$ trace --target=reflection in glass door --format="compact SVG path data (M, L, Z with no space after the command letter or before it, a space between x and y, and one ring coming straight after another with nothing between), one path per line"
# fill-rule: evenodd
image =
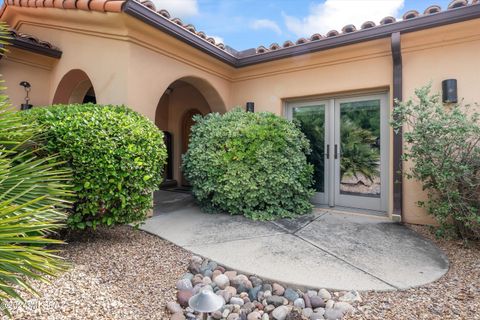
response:
M312 202L319 204L327 204L331 206L341 206L381 211L387 211L387 192L388 182L387 178L388 150L387 95L377 95L319 101L288 103L287 108L287 116L298 123L302 131L310 141L312 152L308 157L308 161L314 166L314 175L316 195Z
M313 202L320 204L326 204L327 198L325 186L325 178L327 173L325 160L326 144L326 122L327 104L322 102L316 102L312 103L302 103L291 105L290 113L290 118L296 121L307 138L311 143L311 153L307 158L310 163L314 165L314 186L316 193Z
M338 154L335 163L335 201L336 205L382 211L386 210L385 180L386 160L385 139L388 133L384 130L387 128L385 115L386 111L384 107L386 103L385 96L378 95L357 98L339 99L335 101L335 145Z

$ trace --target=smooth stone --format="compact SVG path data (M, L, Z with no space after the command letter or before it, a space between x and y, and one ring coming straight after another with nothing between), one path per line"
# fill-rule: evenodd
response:
M266 298L267 304L271 305L269 304L276 306L274 307L282 306L284 304L284 300L283 297L275 295L274 295Z
M193 286L191 280L187 279L179 279L176 284L176 288L179 290L189 290L193 289Z
M328 300L325 305L325 307L324 305L325 309L329 309L333 308L334 304L334 301L332 300Z
M262 285L262 289L264 292L269 291L271 292L273 289L271 284L265 283Z
M261 320L262 317L259 312L254 311L254 312L249 313L247 317L247 320Z
M285 306L279 306L272 311L272 315L274 319L279 320L285 320L289 312L289 309Z
M197 256L192 256L189 262L189 265L188 269L194 274L196 274L200 272L200 270L203 260L201 257Z
M221 274L217 276L216 276L214 280L214 281L220 289L224 289L228 286L230 286L230 281L226 275L222 274Z
M212 273L214 269L215 270L218 266L219 265L215 262L214 261L210 261L207 265L208 269L212 271Z
M216 277L222 274L223 273L219 270L217 269L213 271L211 276L212 280L215 280Z
M247 302L240 308L246 311L248 313L246 314L253 312L255 309L255 305L251 302Z
M242 306L244 304L244 300L238 297L232 297L230 300L230 304Z
M193 285L194 286L198 284L202 283L203 279L203 276L199 275L195 275L193 279L191 281Z
M309 297L316 296L317 296L317 291L313 290L307 290L307 294Z
M207 276L205 276L202 281L203 284L206 285L210 285L212 282L211 278Z
M258 301L262 301L264 297L264 293L263 291L259 291L257 294L257 296L256 300Z
M261 288L262 288L261 285L259 285L251 289L249 289L248 295L251 301L256 300L259 292L260 292Z
M193 279L194 275L192 273L186 272L188 273L183 274L182 279L187 279L191 281Z
M264 320L269 320L269 315L266 313L263 314L261 319Z
M251 282L253 287L261 286L263 283L262 279L259 278L255 276L252 276L248 279L250 279L250 283Z
M212 271L208 269L209 270L207 270L203 273L205 277L207 277L211 278L213 274L213 273Z
M222 315L223 318L227 318L228 316L231 312L231 310L229 309L224 309Z
M170 301L172 302L168 302L166 306L168 311L173 314L178 313L183 313L183 310L179 303L174 302Z
M294 290L291 288L287 288L284 293L283 295L288 301L292 301L292 302L299 298L299 294Z
M178 312L180 313L175 313L169 318L172 320L186 320L185 316L184 316L183 312Z
M326 309L324 316L325 319L330 320L341 320L343 317L343 313L342 311L338 309L330 308L331 309Z
M304 293L303 296L304 301L305 303L305 307L308 308L312 308L310 298L308 295L309 294Z
M313 314L313 310L310 308L305 308L302 310L302 314L306 317L308 318Z
M264 295L263 296L264 298L268 298L268 297L272 296L272 292L268 290L266 291L264 291Z
M220 290L216 293L219 295L224 299L226 303L229 303L231 298L233 297L232 293L225 290Z
M294 306L298 308L302 308L301 309L305 308L305 302L303 298L297 298L293 303Z
M232 294L232 296L236 295L237 293L237 289L231 286L227 286L224 290Z
M218 311L215 311L212 315L213 318L217 320L220 320L222 317L222 312L217 310Z
M265 306L264 310L267 314L268 313L272 312L275 308L275 306L273 305L268 305L266 306Z
M177 300L179 304L183 307L187 307L189 299L193 296L193 294L192 290L182 290L177 292Z
M331 299L332 298L330 292L325 289L320 289L318 293L318 295L324 299L324 301L327 301Z
M316 308L314 311L314 312L322 315L322 317L325 313L325 308Z
M226 272L225 271L225 268L221 266L216 266L218 267L214 270L218 270L222 273Z
M237 271L225 271L224 273L229 279L231 282L237 275Z
M273 283L272 288L272 294L275 295L281 296L284 295L285 289L284 287L277 283Z
M362 302L362 299L360 295L357 291L350 291L348 292L342 296L340 296L338 300L341 302L346 302L351 303L358 302Z
M240 315L236 313L231 313L227 318L227 320L238 320L240 319Z
M239 285L233 287L236 287L238 293L244 293L242 292L248 293L248 289L249 290L246 286L242 284L237 284Z
M311 320L321 320L321 319L323 320L324 318L325 317L321 314L317 313L312 313L309 318Z
M335 309L339 310L345 315L351 313L353 313L355 310L355 308L350 304L346 302L336 302L333 309Z
M325 303L323 299L319 296L314 296L310 297L310 302L311 306L313 309L321 307L325 307Z
M288 314L286 318L286 320L303 320L303 316L301 310L302 309L294 308Z

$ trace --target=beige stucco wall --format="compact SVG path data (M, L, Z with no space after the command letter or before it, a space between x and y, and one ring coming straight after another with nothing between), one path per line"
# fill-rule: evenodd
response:
M1 79L5 81L1 85L7 87L6 91L14 108L19 109L24 100L26 94L24 88L18 84L22 81L28 81L34 89L30 91L29 95L31 104L40 105L45 105L50 103L48 92L50 91L51 85L51 75L52 69L56 61L50 58L20 50L11 47L4 57L0 61L0 69Z
M391 110L392 64L389 39L382 39L238 69L234 69L195 49L125 14L86 12L78 10L35 9L8 7L4 19L20 31L33 34L60 47L63 52L62 58L40 69L42 57L28 57L29 65L6 59L0 60L0 69L9 83L14 83L7 91L14 101L21 101L23 96L16 82L26 80L33 83L32 100L35 104L50 104L60 79L71 69L80 69L87 73L94 87L98 103L126 104L156 121L158 125L173 132L177 151L181 142L179 135L181 116L189 107L222 112L237 105L244 106L247 101L254 101L256 111L271 111L282 115L284 103L294 99L310 97L329 97L358 92L374 92L385 91L389 93ZM480 49L480 19L402 35L404 90L404 98L412 97L414 89L431 81L434 91L440 91L441 81L448 78L457 78L459 87L459 97L464 97L466 102L480 101L480 92L477 79L480 72L477 55ZM423 197L418 182L405 180L404 187L404 220L413 223L429 223L433 221L414 203ZM156 113L160 99L168 86L179 79L191 84L201 92L200 96L193 90L175 98L175 93L163 104L168 104L168 110ZM179 154L175 161L175 177L179 179ZM392 172L392 162L390 161L389 176ZM391 213L391 194L389 201Z

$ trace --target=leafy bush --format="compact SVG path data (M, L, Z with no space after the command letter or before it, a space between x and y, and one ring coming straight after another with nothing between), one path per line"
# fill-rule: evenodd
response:
M22 287L35 294L35 290L30 283L30 279L48 282L46 275L55 276L67 267L66 263L51 250L44 247L50 244L58 244L62 241L49 239L46 237L62 226L66 218L65 211L70 205L67 199L71 199L72 193L68 186L71 176L71 171L59 169L58 159L51 157L40 159L35 157L32 153L32 140L38 133L38 129L32 123L23 123L19 112L10 111L10 104L7 96L0 93L0 252L0 301L3 305L0 309L4 314L10 315L8 308L4 301L11 298L23 301L16 289ZM5 45L4 40L7 34L5 25L0 22L0 44ZM0 59L6 49L3 45L0 49Z
M183 168L186 177L193 186L193 193L203 209L212 212L227 212L231 214L242 214L253 219L269 219L289 217L310 212L312 207L309 201L314 192L311 188L312 182L313 166L307 163L306 154L310 152L308 140L294 124L271 113L246 113L238 108L223 115L215 113L202 117L198 116L194 117L196 124L192 127L189 148L183 160Z
M162 179L162 171L166 157L166 151L163 140L163 135L150 120L124 106L119 106L86 104L84 105L59 105L43 108L36 108L24 113L25 121L35 121L43 127L46 138L44 142L46 150L51 154L59 154L61 159L65 160L74 172L74 182L76 197L72 212L68 219L68 225L72 228L82 229L102 225L111 226L116 224L137 223L145 219L146 214L152 205L152 192L157 189Z
M418 203L427 209L429 213L437 218L442 227L439 231L446 231L454 229L462 238L480 238L480 126L479 115L473 112L466 106L459 105L447 106L442 105L439 95L430 95L430 85L416 90L417 100L399 103L394 113L393 125L396 130L402 125L406 125L409 130L404 133L405 145L404 159L413 161L413 168L406 173L407 177L420 180L423 185L423 189L428 191L428 201Z

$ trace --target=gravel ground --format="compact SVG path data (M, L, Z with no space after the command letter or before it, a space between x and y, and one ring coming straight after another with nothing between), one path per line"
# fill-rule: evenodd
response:
M361 311L347 319L387 319L404 320L431 319L460 319L465 320L480 319L480 243L471 243L466 247L461 241L436 239L426 227L410 226L414 230L436 243L448 256L450 263L450 269L442 278L435 282L424 286L403 291L387 292L363 292L362 296L364 303L360 308Z
M53 281L52 286L36 282L34 287L42 294L41 298L28 298L28 308L14 305L10 308L15 319L50 320L73 319L83 320L90 319L100 320L105 319L169 319L165 307L167 301L175 300L175 282L186 271L190 253L168 242L150 234L126 226L108 230L106 229L98 230L95 234L85 235L63 247L62 256L72 263L72 268Z
M128 227L118 227L114 229L96 231L95 235L87 234L65 246L62 254L67 260L72 262L72 268L53 281L52 285L35 282L35 287L43 296L39 298L27 297L27 307L13 304L10 307L15 319L55 320L70 319L123 319L168 319L169 315L165 310L166 302L175 300L175 283L187 269L190 253L162 239ZM472 243L466 248L460 241L436 240L425 227L411 226L414 230L431 239L446 252L451 264L449 272L443 277L432 284L404 291L386 292L362 292L363 302L359 307L359 311L347 319L406 319L410 320L425 319L480 319L480 243Z

